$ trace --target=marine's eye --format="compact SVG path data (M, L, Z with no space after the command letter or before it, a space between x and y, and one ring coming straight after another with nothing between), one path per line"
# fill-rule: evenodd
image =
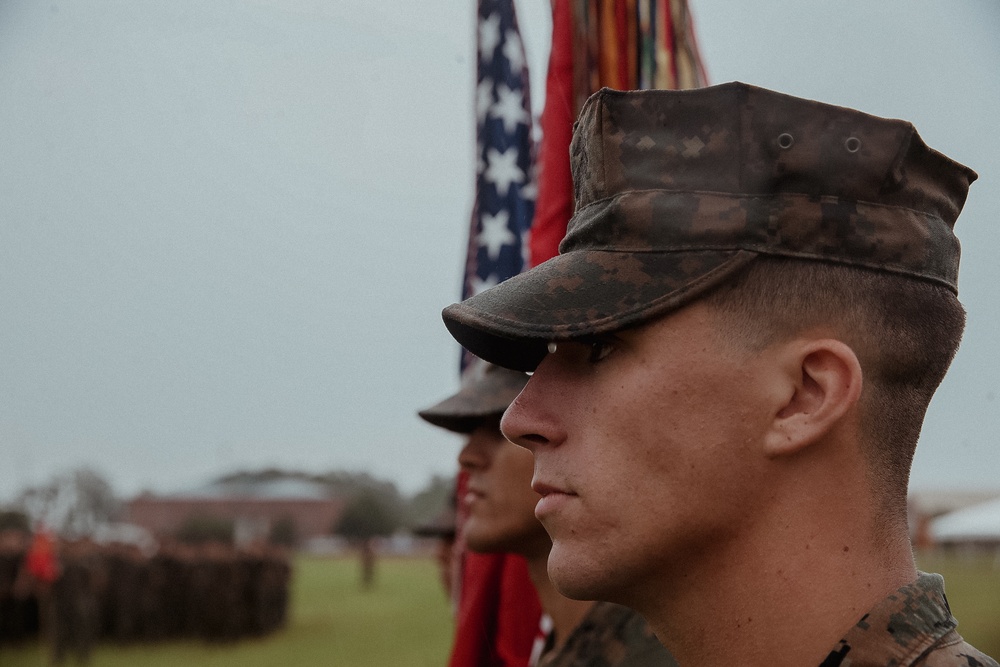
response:
M588 362L595 363L605 359L614 349L614 341L603 338L594 338L586 342L589 346Z

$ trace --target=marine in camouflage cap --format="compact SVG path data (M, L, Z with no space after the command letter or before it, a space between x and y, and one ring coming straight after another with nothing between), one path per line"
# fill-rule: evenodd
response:
M672 311L723 282L762 254L826 261L886 271L943 284L957 292L959 245L952 229L976 173L926 146L910 123L790 96L738 82L700 89L676 91L653 90L625 92L603 89L587 100L576 126L571 147L576 209L557 257L443 311L445 323L455 338L475 355L511 369L532 370L546 352L546 343L601 334L640 324Z
M418 412L419 416L430 424L466 436L469 441L477 431L485 432L492 438L504 439L498 428L500 418L515 396L520 392L527 380L525 373L499 367L474 358L463 372L459 391ZM453 495L448 506L428 524L415 528L414 533L419 537L438 537L436 556L441 582L448 595L458 604L456 585L459 579L458 566L459 560L455 550L458 516L456 504L458 499Z
M570 597L606 600L636 608L685 667L737 664L749 667L997 665L957 635L939 578L916 572L906 526L906 480L925 411L958 346L965 314L957 299L959 244L952 230L976 173L926 146L911 124L733 82L697 91L601 91L586 102L570 147L577 208L557 257L444 311L446 327L469 351L493 363L534 373L502 419L503 433L535 456L533 487L542 497L534 510L553 540L547 570L559 590Z

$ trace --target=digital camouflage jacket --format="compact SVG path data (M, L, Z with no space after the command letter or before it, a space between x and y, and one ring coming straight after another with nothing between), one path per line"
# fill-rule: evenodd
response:
M677 663L657 639L640 615L628 608L605 602L597 602L559 649L543 653L537 667L677 667Z
M921 574L916 581L899 589L881 602L852 628L819 667L998 667L998 663L964 641L956 630L957 622L952 615L945 595L943 578L936 574Z

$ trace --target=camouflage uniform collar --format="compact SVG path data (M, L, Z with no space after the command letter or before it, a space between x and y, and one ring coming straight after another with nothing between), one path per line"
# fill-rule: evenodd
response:
M677 667L677 663L669 653L659 642L649 627L638 613L628 608L608 602L596 602L558 650L548 650L540 659L536 667L575 667L581 665L595 665L641 667Z
M856 624L819 667L903 667L913 664L941 644L961 642L961 638L954 631L958 623L951 613L944 591L944 580L940 575L920 573L916 580L889 595ZM988 664L969 661L969 665Z

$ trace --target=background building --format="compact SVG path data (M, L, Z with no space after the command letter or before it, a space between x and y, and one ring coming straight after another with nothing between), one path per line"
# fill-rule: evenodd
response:
M167 495L142 494L127 503L127 521L145 528L158 537L174 537L193 522L219 520L232 522L234 542L240 544L272 538L276 532L291 536L296 543L318 537L329 536L345 508L346 500L330 496L329 488L320 483L299 479L281 478L272 480L221 480L190 490Z

